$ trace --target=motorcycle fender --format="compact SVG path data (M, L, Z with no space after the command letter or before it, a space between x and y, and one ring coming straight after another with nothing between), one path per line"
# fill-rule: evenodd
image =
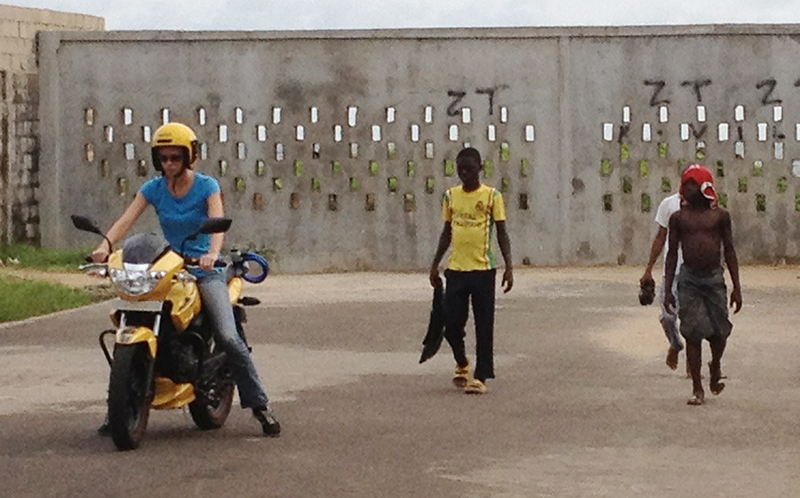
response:
M127 327L117 331L115 340L116 344L124 345L128 345L140 343L146 343L151 357L155 359L157 351L157 338L151 329L147 327Z
M115 327L119 327L120 323L120 312L127 311L147 312L154 313L160 313L163 307L163 301L131 301L124 299L118 298L110 301L110 318Z

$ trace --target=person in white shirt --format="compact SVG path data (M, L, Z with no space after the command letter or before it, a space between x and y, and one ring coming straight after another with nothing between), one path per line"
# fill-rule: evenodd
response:
M640 285L644 286L647 282L650 286L655 284L652 274L653 268L663 249L666 254L668 250L668 227L670 216L681 209L681 196L678 192L665 198L658 207L655 220L658 226L658 230L652 244L648 263L644 273L640 280ZM678 365L678 354L684 347L678 328L677 303L673 314L667 310L663 304L664 286L664 273L662 277L659 296L659 301L661 305L661 313L659 319L669 343L669 347L665 363L674 371ZM682 262L682 254L679 248L676 275L680 270ZM673 295L677 295L677 289L673 288Z

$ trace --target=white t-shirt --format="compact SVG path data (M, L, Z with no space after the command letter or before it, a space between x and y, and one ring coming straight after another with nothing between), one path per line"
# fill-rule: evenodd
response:
M681 202L680 194L676 193L665 198L659 205L655 218L655 222L660 226L669 229L669 220L674 213L680 210ZM678 253L678 260L676 268L676 275L682 265L682 252L679 248ZM664 252L665 258L669 248L669 236L668 236L664 246ZM664 274L666 270L666 267L664 267Z

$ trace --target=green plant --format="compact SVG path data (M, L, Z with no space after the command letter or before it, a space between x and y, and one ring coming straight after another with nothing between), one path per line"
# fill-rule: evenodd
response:
M13 321L86 305L93 301L92 294L85 290L47 282L28 280L0 274L0 322Z
M652 201L650 195L646 193L643 193L641 197L641 211L645 213L649 213L651 210L652 205Z
M641 160L639 163L639 171L640 177L644 178L648 176L649 174L649 164L647 160Z
M632 192L633 186L632 178L630 176L627 176L623 177L622 185L622 189L623 193L629 194Z
M612 164L610 160L604 159L602 160L601 161L601 165L600 172L601 176L610 176L612 172Z
M77 271L79 266L85 262L85 258L92 250L87 248L69 249L39 248L28 245L19 244L10 246L0 246L0 259L3 263L8 265L11 259L11 265L21 267L51 271Z

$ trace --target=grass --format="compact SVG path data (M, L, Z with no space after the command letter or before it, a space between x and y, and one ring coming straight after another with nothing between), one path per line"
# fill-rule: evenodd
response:
M0 246L0 261L9 267L26 268L34 268L47 271L78 271L78 265L85 263L84 258L92 251L88 249L63 249L39 248L21 244L9 246ZM19 263L9 263L9 259L14 259Z
M46 282L22 279L5 275L0 275L0 322L13 321L86 305L98 298L87 290Z

